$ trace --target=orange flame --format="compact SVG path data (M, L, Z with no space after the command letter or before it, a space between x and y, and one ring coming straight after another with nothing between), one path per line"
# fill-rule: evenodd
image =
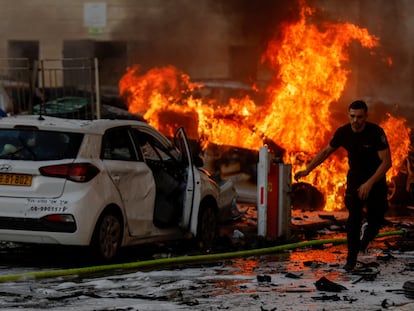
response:
M308 8L302 8L300 21L285 28L281 41L271 41L263 58L272 68L279 68L280 75L267 89L271 103L266 109L265 117L258 126L261 132L267 133L269 137L281 143L282 147L287 151L285 161L294 164L293 171L302 169L315 153L327 143L332 131L330 108L339 100L344 90L349 72L343 65L348 59L347 48L353 40L358 40L364 47L371 48L377 46L379 40L369 34L367 30L348 23L342 24L326 24L320 28L307 22L307 16L312 15L313 11ZM348 167L346 158L340 157L336 154L325 162L304 180L323 190L325 194L325 210L332 210L337 209L343 206L342 194L344 189L345 176ZM307 155L302 154L302 163L297 162L298 151L305 151Z
M313 155L328 142L333 130L333 123L330 111L340 99L344 91L350 71L345 67L349 60L347 49L351 42L358 41L363 47L371 49L378 46L378 38L369 34L367 30L349 23L335 24L326 23L318 27L309 21L313 13L311 8L304 6L297 22L285 26L279 40L270 40L261 61L276 73L266 88L266 100L262 103L256 103L250 98L232 99L227 103L218 103L194 97L194 90L201 87L191 82L190 77L172 66L152 69L141 75L138 66L130 67L119 83L120 94L126 98L130 112L142 114L147 121L168 136L172 136L174 127L183 123L190 127L186 129L190 138L199 139L204 150L210 142L219 145L228 145L257 150L264 144L266 138L278 143L285 151L284 163L292 163L294 172L303 168ZM342 196L347 168L347 159L338 151L304 180L314 185L326 195L326 210L340 209L343 205ZM393 134L405 130L404 122L389 117L389 129L390 141L394 141ZM397 163L407 147L405 142L402 148L392 146L394 162ZM175 120L175 124L171 124L171 120Z
M377 39L369 35L366 29L361 29L351 24L326 25L322 31L314 25L307 23L305 13L312 11L303 9L300 21L286 28L282 42L271 41L263 58L273 68L279 68L278 80L269 85L268 89L270 104L267 108L266 117L260 122L259 129L265 133L271 133L270 138L277 139L283 136L282 146L291 151L305 150L314 152L326 143L327 134L331 134L332 130L331 126L330 105L336 103L342 94L346 84L349 71L342 66L348 59L346 48L353 40L359 40L363 46L370 48L377 45ZM296 124L301 126L292 126L292 122Z
M380 124L383 128L387 136L389 142L392 155L393 166L387 173L387 180L390 181L392 177L397 175L399 171L404 164L410 147L410 134L411 130L406 124L406 120L402 118L398 118L391 116L388 112L387 119Z

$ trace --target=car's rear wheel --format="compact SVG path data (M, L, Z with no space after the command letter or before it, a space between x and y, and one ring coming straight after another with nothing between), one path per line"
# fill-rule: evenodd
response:
M406 182L407 178L405 174L399 174L395 176L394 176L388 184L388 189L387 198L389 202L390 206L402 206L406 204L409 195L407 191L406 190Z
M111 261L117 254L121 244L122 238L122 224L121 219L119 215L113 211L108 211L102 214L95 228L92 243L92 249L96 258L102 261Z
M212 204L203 203L200 207L199 217L198 221L197 240L200 248L204 250L208 250L212 248L216 239L217 235L217 215L216 210Z

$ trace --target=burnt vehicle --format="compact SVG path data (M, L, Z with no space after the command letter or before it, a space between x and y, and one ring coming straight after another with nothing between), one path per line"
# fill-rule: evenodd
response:
M388 184L388 199L390 207L390 213L399 215L403 214L409 214L414 212L414 148L411 148L397 175L391 178L390 182Z

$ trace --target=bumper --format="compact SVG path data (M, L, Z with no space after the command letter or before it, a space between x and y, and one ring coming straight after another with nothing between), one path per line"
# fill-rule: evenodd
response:
M76 221L68 222L61 222L51 221L44 218L37 219L35 218L24 218L4 217L0 217L0 229L13 230L38 231L54 232L73 233L77 230Z
M87 187L78 191L69 191L67 195L57 198L22 198L2 197L0 204L0 240L7 241L25 243L56 244L65 245L88 246L90 242L98 217L108 202L121 203L119 199L110 194L115 193L110 187L91 189Z

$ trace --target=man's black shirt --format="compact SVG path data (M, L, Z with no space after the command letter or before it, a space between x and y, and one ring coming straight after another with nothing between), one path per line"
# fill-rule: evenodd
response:
M389 148L388 142L385 133L381 127L373 123L367 122L366 121L364 129L360 132L354 132L351 127L350 123L343 126L337 129L329 145L334 148L344 147L348 153L348 158L349 170L347 178L348 186L357 187L370 178L375 172L381 163L381 161L377 152Z

